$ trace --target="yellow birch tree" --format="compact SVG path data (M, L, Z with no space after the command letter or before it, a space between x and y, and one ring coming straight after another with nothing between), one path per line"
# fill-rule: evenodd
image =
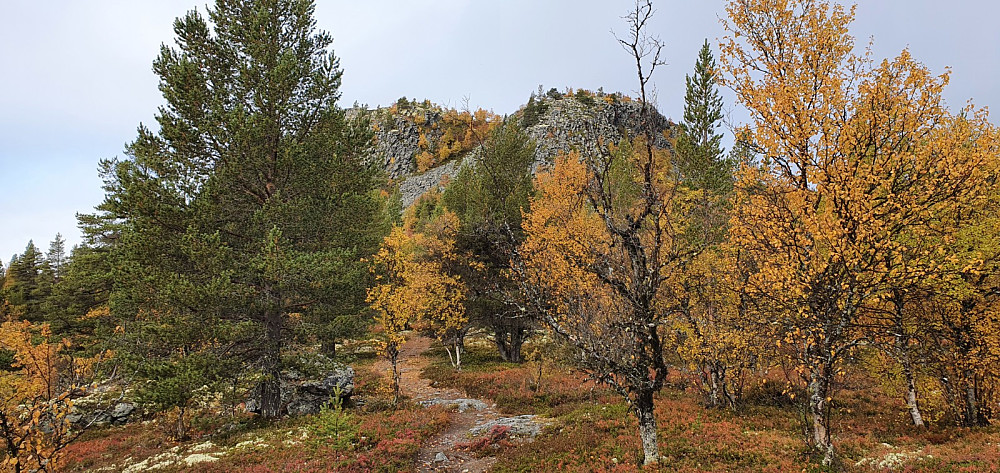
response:
M990 149L983 113L970 110L971 120L949 114L940 94L949 76L934 76L904 50L897 58L876 64L866 55L856 55L848 29L854 11L822 0L730 0L721 62L728 75L726 82L749 111L752 121L749 132L764 156L759 166L744 166L740 173L730 235L755 268L747 283L770 312L767 317L777 323L796 364L807 391L806 408L811 442L829 465L835 458L830 428L832 385L846 355L868 335L858 321L866 306L886 297L890 288L935 270L940 260L894 236L910 232L930 232L940 219L982 195Z

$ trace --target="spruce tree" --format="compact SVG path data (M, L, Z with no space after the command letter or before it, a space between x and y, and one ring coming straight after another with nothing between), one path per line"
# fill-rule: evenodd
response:
M722 135L716 132L723 122L722 99L716 87L717 75L715 58L706 39L695 63L693 75L685 75L686 88L684 112L684 121L681 125L681 135L678 139L677 145L678 165L684 181L690 187L717 192L724 192L731 188L732 179L731 164L724 156L721 144Z
M140 125L137 139L126 148L128 159L105 163L108 197L99 209L105 219L119 216L116 284L109 303L116 316L134 318L127 336L136 370L150 380L147 398L165 407L186 408L193 389L239 371L256 374L258 381L254 396L263 416L281 415L280 374L283 368L282 353L298 327L311 326L313 334L340 317L357 314L363 302L367 273L359 260L372 253L387 229L383 216L384 201L375 190L381 182L380 174L361 158L370 141L370 126L350 120L336 106L342 74L331 48L332 36L315 28L312 0L218 0L206 17L194 10L175 22L176 47L163 46L154 66L166 103L157 113L158 133Z
M697 192L691 211L690 223L684 233L689 243L698 246L719 244L725 237L729 195L732 191L734 156L726 157L721 146L722 135L717 130L722 124L722 99L716 87L717 77L716 63L707 39L700 50L692 75L686 75L684 118L676 144L677 167L684 186Z

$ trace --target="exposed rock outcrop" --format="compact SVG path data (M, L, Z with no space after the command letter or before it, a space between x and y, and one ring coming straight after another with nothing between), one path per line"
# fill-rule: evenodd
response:
M639 133L641 118L641 105L616 94L566 95L550 94L532 98L533 123L525 129L538 145L534 169L553 162L558 155L575 150L583 152L599 143L617 142L627 135L634 136ZM441 187L445 178L453 176L465 165L475 160L477 148L455 157L422 173L418 173L417 156L428 148L433 149L441 138L442 110L425 102L421 104L410 104L404 116L394 116L389 108L373 112L373 126L376 130L372 160L383 166L389 177L399 183L403 207L408 207L421 195L433 189ZM657 147L669 147L669 141L665 136L674 125L656 111L653 117ZM526 109L522 108L516 115L524 115Z

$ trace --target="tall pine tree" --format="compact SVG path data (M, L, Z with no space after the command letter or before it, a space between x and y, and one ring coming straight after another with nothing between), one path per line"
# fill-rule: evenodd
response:
M57 233L53 241L50 243L48 252L46 253L46 257L49 263L49 269L51 270L54 281L58 282L64 265L67 264L65 246L65 240L60 233Z
M722 135L716 132L722 123L722 99L716 87L717 78L716 65L709 43L706 39L696 61L693 75L686 75L686 87L684 113L684 121L681 125L682 132L677 142L678 166L685 184L696 189L705 189L716 192L729 190L732 183L731 165L724 156L721 144Z
M349 121L337 106L342 72L330 48L332 36L316 29L311 0L218 0L205 17L194 10L175 22L176 47L163 46L154 66L166 104L157 113L158 133L140 125L137 139L127 147L128 159L106 164L107 198L100 211L120 218L119 272L111 301L112 311L121 317L134 317L128 335L139 372L152 380L150 397L165 407L186 407L192 389L238 369L257 374L255 397L262 415L274 418L282 413L279 384L283 350L292 338L294 326L326 327L332 320L360 311L367 274L359 259L372 253L387 229L382 215L385 204L376 190L381 176L361 158L371 139L368 124Z

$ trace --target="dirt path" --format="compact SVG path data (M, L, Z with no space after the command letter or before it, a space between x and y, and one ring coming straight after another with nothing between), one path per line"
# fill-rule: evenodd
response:
M447 429L429 440L421 449L417 457L417 472L465 472L474 473L487 471L496 461L494 457L477 458L464 451L456 449L456 445L471 440L468 433L471 428L483 423L500 417L489 401L475 400L483 403L487 406L482 409L468 408L461 412L456 409L451 415L451 421ZM433 387L428 379L421 377L421 371L429 364L429 360L420 355L430 347L432 340L426 337L415 335L402 346L400 352L400 386L402 393L417 402L424 401L468 399L463 393L455 389ZM447 461L435 461L440 452L447 457Z

